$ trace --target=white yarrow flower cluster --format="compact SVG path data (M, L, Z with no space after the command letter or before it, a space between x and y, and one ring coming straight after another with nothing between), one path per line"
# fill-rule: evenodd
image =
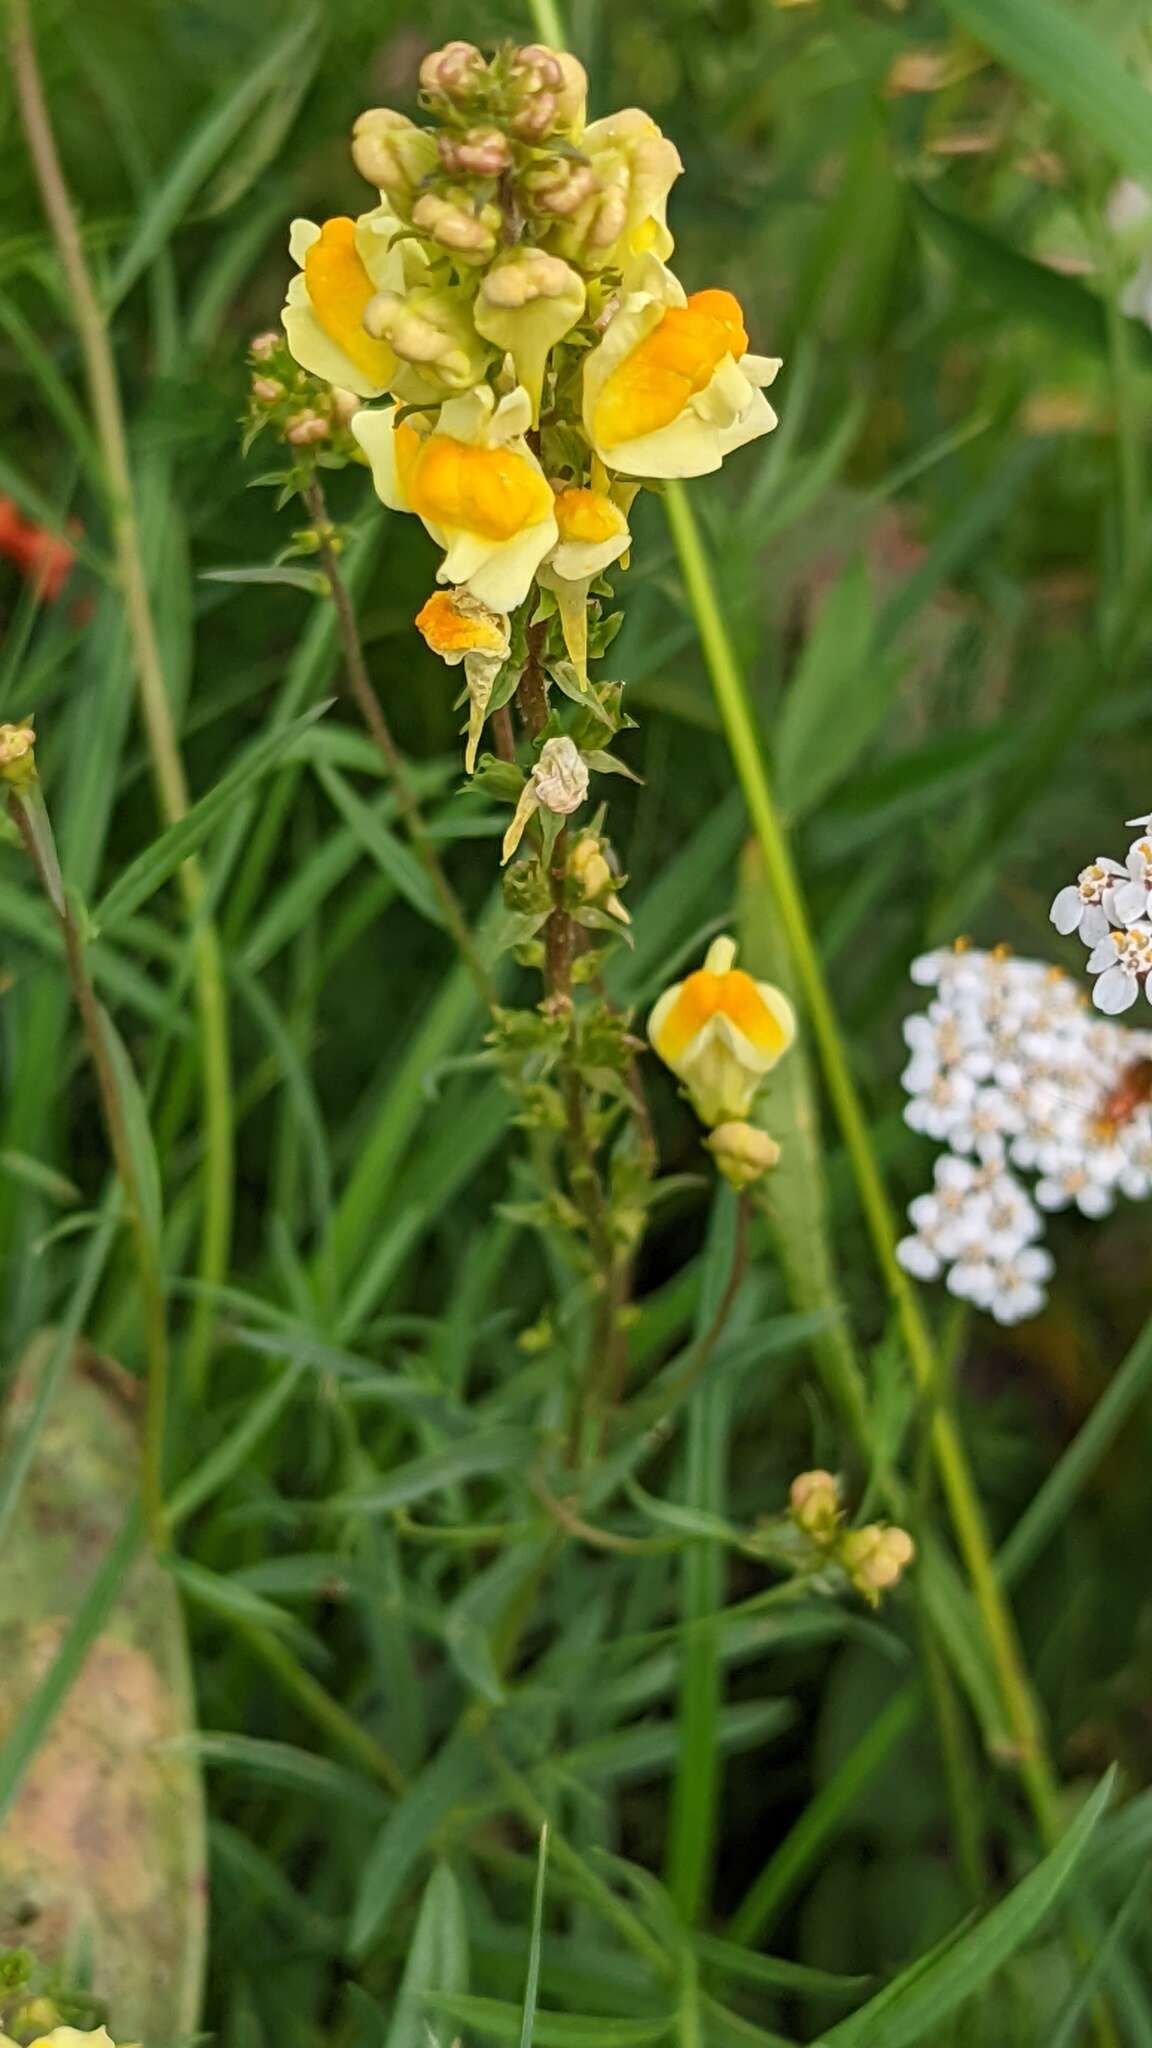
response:
M1152 1194L1152 1108L1133 1078L1152 1057L1152 1032L1135 1032L1093 1017L1072 980L1060 970L998 952L958 949L925 955L912 964L912 980L935 991L926 1011L905 1020L910 1059L902 1078L908 1096L907 1123L949 1149L936 1161L933 1190L914 1199L908 1211L913 1231L897 1248L903 1267L923 1281L944 1278L950 1291L1009 1325L1040 1311L1053 1264L1041 1242L1045 1212L1075 1206L1088 1217L1105 1215L1119 1193L1139 1199ZM1085 907L1101 909L1108 884ZM1036 1177L1030 1191L1020 1175Z
M1149 816L1127 821L1143 835L1131 844L1123 864L1103 855L1082 871L1075 882L1058 891L1050 910L1051 921L1062 936L1076 933L1090 950L1086 969L1094 976L1093 1003L1107 1015L1118 1015L1132 1006L1142 988L1152 1002L1152 837L1148 836Z

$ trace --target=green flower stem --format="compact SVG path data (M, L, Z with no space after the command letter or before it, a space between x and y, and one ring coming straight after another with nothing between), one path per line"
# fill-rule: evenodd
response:
M343 578L331 536L332 530L325 495L317 473L302 492L317 535L318 559L332 599L349 688L369 734L383 758L409 839L435 890L447 928L486 1008L493 1007L496 990L426 823L403 758L370 679L350 594Z
M120 1079L110 1048L105 1016L88 972L84 946L61 879L49 817L38 783L25 790L9 792L8 808L37 879L54 912L63 942L66 966L96 1078L103 1119L130 1223L142 1311L148 1368L142 1467L142 1491L149 1536L158 1552L166 1546L167 1532L164 1502L163 1463L170 1368L166 1290L159 1243L149 1225Z
M1050 1841L1060 1832L1054 1781L1039 1716L1007 1602L998 1579L974 1481L954 1418L940 1400L941 1382L932 1339L913 1288L896 1257L896 1221L877 1160L807 916L802 890L764 763L748 693L720 607L712 573L693 512L682 488L673 482L666 491L667 513L687 592L730 749L762 855L766 876L794 963L832 1104L845 1142L874 1251L900 1327L917 1389L932 1406L931 1437L935 1462L995 1666L1021 1772L1042 1834Z
M189 809L188 791L166 683L146 577L121 397L108 329L86 263L76 215L59 158L41 80L26 0L11 0L9 46L17 100L37 181L68 289L68 299L83 357L94 428L102 460L117 572L132 648L142 715L160 808L166 824L177 822ZM182 864L179 877L192 948L201 1052L204 1123L204 1196L198 1274L204 1290L193 1312L184 1367L190 1389L202 1387L209 1356L215 1310L212 1293L225 1276L232 1230L234 1147L227 996L219 942L207 909L202 869L194 858Z

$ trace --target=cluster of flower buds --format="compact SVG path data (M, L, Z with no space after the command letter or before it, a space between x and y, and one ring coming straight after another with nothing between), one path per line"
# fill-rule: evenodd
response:
M300 451L311 450L346 462L357 452L349 431L349 421L360 405L357 396L345 388L328 383L299 368L282 335L271 331L255 336L249 345L248 362L250 373L246 434L247 443L269 427L290 447Z
M286 348L298 369L334 390L326 406L287 372L283 352L262 338L254 352L253 408L298 446L327 461L344 422L384 504L419 518L440 552L437 590L416 619L429 648L464 675L465 769L514 810L504 860L526 840L538 861L554 820L574 816L590 797L592 775L621 771L608 743L626 726L619 685L589 681L589 661L601 657L617 621L605 612L606 572L628 560L632 502L645 484L706 473L776 424L765 393L779 362L749 352L741 306L726 289L686 292L667 264L674 249L666 209L681 159L649 115L635 107L588 123L585 74L575 58L537 43L485 52L456 40L426 56L420 70L422 122L381 106L361 114L352 132L352 160L376 193L360 216L293 222L289 247L296 266L282 314ZM539 717L523 712L533 755L525 771L481 753L486 724L510 702L529 662ZM598 826L570 881L587 921L621 929L625 920Z
M1086 970L1094 977L1093 998L1095 1006L1109 1016L1123 1013L1135 1003L1140 990L1152 1002L1152 815L1126 821L1142 835L1130 845L1124 863L1103 855L1079 873L1077 881L1059 890L1049 912L1054 926L1063 936L1077 933L1089 950Z
M883 1593L893 1588L915 1556L915 1544L906 1531L895 1525L876 1523L853 1529L844 1527L844 1513L839 1480L829 1471L818 1469L800 1474L791 1484L789 1509L792 1520L824 1558L841 1569L853 1587L874 1607Z
M910 1058L903 1077L908 1124L949 1149L935 1163L933 1188L909 1204L912 1232L897 1247L904 1268L922 1280L945 1278L949 1290L1008 1325L1034 1315L1043 1307L1054 1260L1041 1242L1045 1213L1074 1206L1089 1218L1107 1214L1119 1193L1142 1200L1152 1192L1152 1033L1139 1033L1095 1017L1071 978L1044 963L1015 959L1006 948L987 953L962 946L925 955L912 964L913 980L935 991L927 1009L904 1022ZM1020 1176L1034 1176L1031 1190Z
M37 779L35 756L35 735L31 719L16 723L0 723L0 781L8 788L18 792L28 789Z
M655 1051L681 1082L700 1120L711 1128L706 1144L722 1174L738 1189L749 1185L778 1163L779 1149L772 1137L747 1120L761 1083L794 1041L796 1025L791 1003L772 983L758 981L735 965L736 945L730 937L720 937L711 944L703 966L666 990L656 1003L648 1020L648 1036Z

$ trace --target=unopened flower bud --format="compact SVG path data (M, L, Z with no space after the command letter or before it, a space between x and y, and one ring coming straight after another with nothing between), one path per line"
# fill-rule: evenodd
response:
M915 1545L907 1532L897 1526L873 1524L849 1532L842 1538L839 1548L839 1559L854 1587L873 1605L878 1604L880 1594L896 1584L915 1555Z
M282 342L282 336L274 331L267 331L253 337L249 345L249 354L255 361L266 361L276 353Z
M343 387L333 386L331 392L331 401L333 416L342 425L347 425L355 413L362 409L363 401L357 394Z
M511 152L507 137L497 128L475 128L459 136L445 131L436 139L441 160L449 171L480 177L498 177L511 163Z
M779 1162L781 1148L765 1131L745 1121L732 1120L719 1124L704 1142L712 1154L718 1169L735 1189L743 1189L759 1179Z
M472 261L485 262L496 250L499 215L497 209L486 207L478 213L463 205L433 193L424 193L415 204L412 214L413 224L445 247Z
M531 772L531 779L539 805L559 815L568 815L577 810L586 798L589 786L589 770L574 741L569 736L561 736L546 741Z
M31 719L16 723L0 723L0 781L16 790L27 789L37 778L34 752L35 734Z
M514 134L522 140L541 141L553 127L557 108L557 99L555 94L545 90L533 93L513 116L509 124Z
M481 51L469 41L457 39L427 54L421 63L419 75L420 84L427 93L441 93L456 103L468 100L487 74L487 66Z
M534 209L562 217L572 215L591 198L598 188L598 181L591 164L568 161L558 161L541 167L525 181L526 195Z
M585 834L577 839L569 855L568 872L579 888L585 902L599 904L621 922L627 924L631 922L629 913L615 890L616 877L602 849L601 841L593 834Z
M604 193L589 228L587 237L590 248L603 249L612 247L624 229L628 214L628 204L626 194L617 186L613 186Z
M841 1512L839 1483L834 1475L822 1468L799 1474L793 1481L790 1490L790 1511L792 1518L805 1533L819 1541L826 1540L834 1534Z
M263 404L273 404L284 395L285 387L278 379L260 376L253 379L251 386L251 394L253 399Z
M437 159L434 138L399 112L386 108L373 108L364 112L353 126L352 157L360 174L398 204L407 203L415 188L432 169Z
M559 53L540 43L520 47L513 61L512 76L531 94L545 89L558 90L566 83Z
M285 430L285 438L294 445L303 446L314 444L328 438L330 429L328 421L314 411L309 409L294 416Z

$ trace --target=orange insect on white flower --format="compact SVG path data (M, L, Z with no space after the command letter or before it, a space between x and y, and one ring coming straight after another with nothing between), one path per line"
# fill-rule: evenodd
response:
M648 1036L656 1053L683 1083L702 1122L712 1126L745 1119L763 1079L792 1044L797 1029L793 1009L783 991L735 967L736 945L729 936L715 939L701 968L663 993L648 1021Z

